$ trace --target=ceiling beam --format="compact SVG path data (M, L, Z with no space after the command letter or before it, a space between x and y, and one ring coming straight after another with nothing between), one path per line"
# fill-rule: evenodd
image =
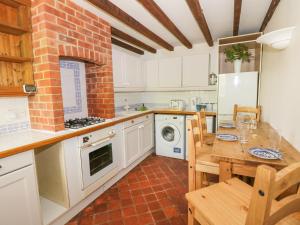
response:
M272 0L272 1L269 7L266 15L260 28L260 32L263 32L264 31L266 27L273 15L273 14L275 11L280 1L281 0Z
M189 41L183 34L170 19L156 3L152 0L138 0L144 7L146 9L168 30L184 45L188 48L190 49L192 48L192 44Z
M111 39L112 43L113 44L126 49L135 53L142 55L144 55L144 52L143 51L128 44L112 37Z
M187 3L190 9L204 36L209 46L213 46L213 42L211 34L205 18L203 11L199 2L199 0L186 0Z
M111 26L111 31L112 35L119 38L124 40L128 42L152 53L156 53L156 49L155 49L148 45L131 36L116 28L112 27Z
M135 19L118 7L114 4L108 0L88 0L88 1L101 9L112 16L116 18L130 27L148 38L166 49L172 51L174 50L173 46L168 43L160 37L147 28Z
M234 0L234 14L233 31L233 35L236 36L239 34L239 28L241 12L242 4L242 0Z

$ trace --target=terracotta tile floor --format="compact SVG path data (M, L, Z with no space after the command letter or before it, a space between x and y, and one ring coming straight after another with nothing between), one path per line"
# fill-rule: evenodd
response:
M66 224L71 225L145 225L187 225L187 203L184 196L188 189L188 165L186 161L174 159L152 155L147 158L113 186L109 189Z

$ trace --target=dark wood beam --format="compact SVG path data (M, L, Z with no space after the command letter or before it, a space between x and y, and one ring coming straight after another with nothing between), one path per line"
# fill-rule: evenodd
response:
M203 11L199 2L199 0L186 0L187 3L190 9L204 36L209 46L213 46L213 42L211 34L205 18Z
M111 28L111 32L113 36L117 37L126 41L130 43L146 50L152 53L156 53L156 49L155 49L148 45L129 35L116 28L112 27Z
M88 1L101 9L112 16L116 18L130 27L148 38L168 50L172 51L174 50L173 46L168 43L143 25L128 14L114 4L108 0L88 0Z
M153 16L167 29L184 45L188 48L190 49L192 48L192 44L189 41L176 26L163 11L153 0L138 0Z
M233 31L233 35L236 36L239 34L239 28L241 12L242 4L242 0L234 0L234 14Z
M112 37L111 39L112 43L113 44L126 49L135 53L142 55L144 55L144 52L143 51L128 44Z
M280 1L281 0L272 0L272 1L269 7L266 15L260 28L260 32L263 32L264 31L266 27L273 15L273 14L275 11Z

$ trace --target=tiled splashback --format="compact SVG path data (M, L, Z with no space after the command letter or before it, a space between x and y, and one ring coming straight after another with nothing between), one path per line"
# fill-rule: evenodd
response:
M126 106L126 100L132 109L136 104L145 103L146 106L150 108L164 108L169 107L170 100L175 99L180 99L185 101L186 109L190 109L190 99L193 97L199 97L202 104L203 103L217 103L217 91L183 91L181 92L135 92L119 93L115 93L115 103L116 111L122 111L124 106Z
M60 60L61 83L64 109L64 116L65 120L70 119L85 117L88 115L87 105L86 82L85 68L85 64L81 62L68 60Z
M16 98L8 97L3 97L1 98L0 99L0 135L6 134L26 129L30 128L29 116L28 105L28 98L26 97L14 97Z

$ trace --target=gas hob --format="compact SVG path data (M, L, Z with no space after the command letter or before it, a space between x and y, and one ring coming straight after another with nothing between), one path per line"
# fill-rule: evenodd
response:
M104 118L96 117L87 117L83 118L78 118L67 120L64 122L65 128L73 129L77 129L93 125L102 123L106 121Z

